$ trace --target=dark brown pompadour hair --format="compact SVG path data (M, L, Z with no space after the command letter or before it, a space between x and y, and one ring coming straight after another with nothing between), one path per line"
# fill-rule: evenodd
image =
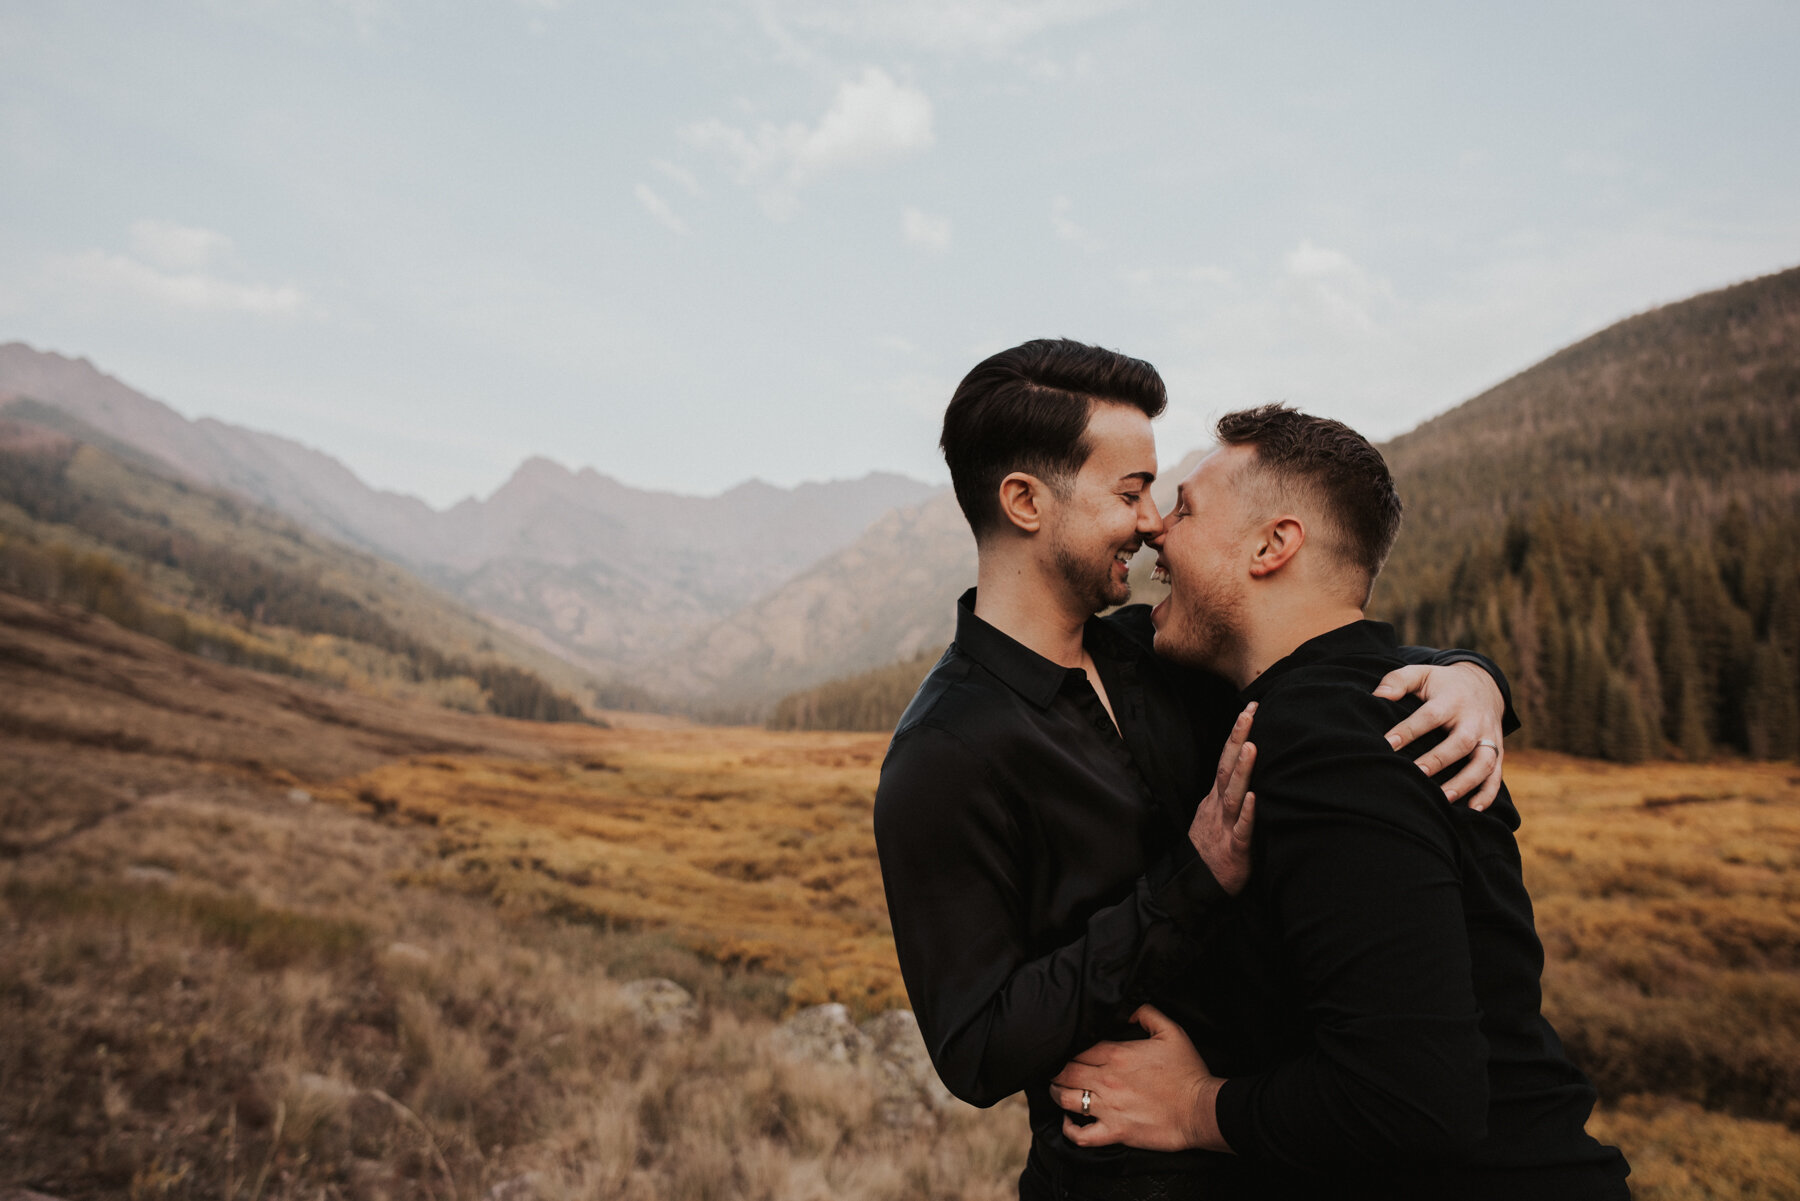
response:
M1038 339L1004 351L981 362L964 377L946 410L940 442L959 503L978 541L1001 521L997 487L1008 474L1019 470L1039 477L1058 493L1064 493L1093 450L1084 435L1094 403L1132 405L1154 419L1166 406L1166 387L1151 364L1110 350L1065 339Z
M1226 414L1216 425L1221 445L1250 446L1256 451L1257 470L1278 488L1308 495L1322 506L1324 518L1333 525L1337 552L1346 564L1363 572L1371 589L1392 548L1402 520L1402 503L1384 458L1364 437L1339 421L1308 415L1278 403Z

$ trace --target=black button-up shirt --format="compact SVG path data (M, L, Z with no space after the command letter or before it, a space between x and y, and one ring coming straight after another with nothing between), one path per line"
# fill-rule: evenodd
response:
M1624 1198L1625 1161L1583 1130L1596 1096L1539 1010L1543 958L1514 836L1520 818L1505 789L1485 813L1450 804L1409 762L1432 738L1393 754L1384 734L1418 704L1382 700L1371 691L1402 660L1390 626L1361 620L1311 640L1258 677L1241 698L1260 702L1255 726L1257 818L1250 883L1219 931L1190 990L1218 1026L1190 1031L1214 1071L1229 1078L1218 1096L1218 1126L1240 1161L1216 1166L1229 1178L1256 1164L1258 1188L1288 1196Z
M875 830L897 953L911 1000L934 1063L950 1091L983 1106L1025 1089L1038 1150L1076 1171L1155 1172L1181 1170L1190 1158L1116 1148L1082 1149L1067 1143L1047 1083L1071 1056L1102 1038L1130 1037L1129 1013L1151 999L1185 1024L1193 1017L1186 986L1171 994L1161 987L1192 965L1226 898L1185 835L1195 807L1209 789L1216 760L1239 706L1229 683L1155 658L1148 608L1136 605L1088 622L1083 636L1118 720L1116 730L1083 671L1054 664L974 615L973 589L959 602L956 639L927 678L899 724L882 769L875 811ZM1455 662L1479 656L1408 651L1411 661Z

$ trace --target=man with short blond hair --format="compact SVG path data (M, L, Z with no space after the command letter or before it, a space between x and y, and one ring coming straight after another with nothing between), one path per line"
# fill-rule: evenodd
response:
M1403 660L1392 627L1363 619L1368 594L1400 528L1401 502L1380 452L1342 423L1267 405L1221 418L1218 449L1186 479L1156 544L1171 594L1153 613L1157 653L1228 679L1256 711L1258 824L1248 887L1192 973L1193 1003L1210 1018L1185 1030L1153 1011L1140 1015L1153 1038L1095 1046L1059 1073L1053 1093L1070 1115L1066 1136L1095 1150L1114 1144L1213 1153L1195 1168L1197 1196L1615 1200L1628 1197L1625 1159L1584 1132L1595 1095L1540 1012L1542 956L1514 837L1520 818L1504 788L1489 810L1443 806L1430 781L1383 737L1411 703L1374 696L1373 684Z

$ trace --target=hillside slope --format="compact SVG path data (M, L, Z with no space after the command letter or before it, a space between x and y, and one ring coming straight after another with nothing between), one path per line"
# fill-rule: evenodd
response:
M944 646L954 628L954 599L975 581L974 544L952 494L945 490L919 506L887 514L847 548L828 557L760 601L716 625L684 649L671 668L671 682L680 690L703 697L719 716L759 719L776 696L832 676L874 667Z
M581 710L555 690L574 691L593 703L593 680L559 659L491 625L389 562L333 543L227 494L189 485L146 456L118 452L108 438L28 401L0 407L0 589L75 604L204 656L397 694L411 693L450 705L534 717L576 718Z
M1407 503L1407 521L1371 608L1418 641L1472 646L1493 654L1511 674L1529 740L1554 748L1630 761L1675 749L1694 757L1725 748L1761 757L1800 754L1800 337L1800 268L1761 278L1632 317L1554 356L1384 447Z

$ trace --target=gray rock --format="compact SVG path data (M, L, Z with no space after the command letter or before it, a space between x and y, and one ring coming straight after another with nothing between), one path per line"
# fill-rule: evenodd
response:
M314 798L308 790L296 787L288 790L286 794L286 799L293 803L303 805L311 803Z
M361 1093L359 1088L347 1082L315 1072L306 1071L296 1074L289 1090L291 1100L308 1102L329 1110L345 1108L357 1100Z
M910 1010L894 1009L875 1016L862 1024L861 1029L873 1042L884 1072L888 1077L913 1089L932 1110L939 1111L961 1104L944 1085L930 1058L915 1016Z
M125 878L133 883L165 885L173 882L177 877L177 873L166 867L144 864L132 864L125 869Z
M542 1173L530 1171L495 1184L486 1194L485 1201L537 1201L541 1193L543 1178Z
M679 985L665 978L646 978L628 982L620 987L620 996L641 1029L649 1033L674 1034L693 1029L699 1022L699 1008L692 995Z
M391 960L422 966L430 963L432 958L431 953L415 944L402 941L395 941L390 943L386 949L386 955Z
M856 1026L842 1004L826 1004L803 1010L774 1031L773 1044L779 1052L800 1061L839 1066L860 1073L879 1097L877 1109L883 1123L898 1129L935 1125L940 1115L961 1104L944 1086L930 1060L914 1015L909 1010L889 1010Z
M847 1009L842 1004L833 1003L810 1007L801 1011L777 1028L774 1035L776 1049L792 1058L808 1062L861 1067L875 1062L875 1043L850 1020Z
M879 1109L883 1121L890 1126L907 1127L933 1124L936 1116L959 1104L942 1082L930 1060L915 1016L910 1010L890 1010L867 1020L859 1027L872 1044L875 1054L875 1073L883 1094Z

